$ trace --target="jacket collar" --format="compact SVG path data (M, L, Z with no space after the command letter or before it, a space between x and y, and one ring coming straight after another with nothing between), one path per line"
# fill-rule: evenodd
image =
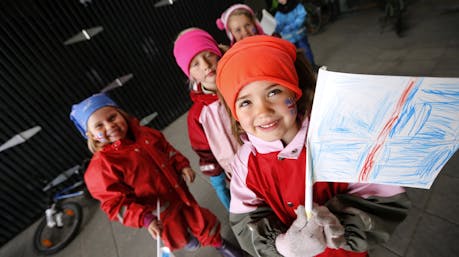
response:
M201 84L199 84L195 83L195 85L194 83L190 92L190 96L193 102L197 103L199 102L203 104L204 105L208 105L218 100L218 98L217 94L209 91L204 91L201 86Z

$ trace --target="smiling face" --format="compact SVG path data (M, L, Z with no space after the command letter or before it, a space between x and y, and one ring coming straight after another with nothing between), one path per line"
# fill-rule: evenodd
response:
M296 121L297 113L297 108L295 102L295 94L289 89L278 84L266 81L255 81L243 87L239 93L235 103L236 114L241 127L247 132L263 140L268 141L282 140L286 144L290 143L300 128Z
M112 143L118 140L125 138L128 130L128 125L126 120L124 116L119 112L117 108L108 106L99 109L92 114L89 118L87 124L87 131L88 137L90 137L94 140L104 144L107 143Z
M210 51L203 51L198 54L191 60L189 68L190 74L190 78L195 81L202 84L206 89L214 91L216 90L216 68L219 56L214 53Z
M236 42L241 40L247 37L252 36L257 34L257 30L253 20L245 14L234 14L232 15L231 15L228 21L228 28L232 35L233 35L234 39Z

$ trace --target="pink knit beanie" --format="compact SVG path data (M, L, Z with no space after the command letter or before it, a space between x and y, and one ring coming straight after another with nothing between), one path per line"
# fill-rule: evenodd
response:
M201 52L206 50L211 52L215 54L221 58L222 54L215 39L208 33L205 31L197 28L187 31L179 36L175 42L174 47L174 54L177 64L188 77L190 76L189 71L189 67L190 63L195 56Z
M244 9L251 13L254 18L255 24L255 26L257 30L257 34L259 35L263 35L265 34L258 20L255 15L254 11L248 6L244 4L234 4L227 9L222 13L221 17L216 20L217 27L221 30L226 30L227 37L231 40L231 45L234 44L234 38L228 27L228 20L232 13L236 10L240 9Z

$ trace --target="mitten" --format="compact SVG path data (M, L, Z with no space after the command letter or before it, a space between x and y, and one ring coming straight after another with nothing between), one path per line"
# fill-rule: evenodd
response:
M336 249L344 247L346 243L344 236L344 227L340 223L337 217L332 213L329 210L326 206L318 206L312 209L312 214L317 224L323 227L327 247Z
M275 244L278 252L287 257L307 257L314 256L321 253L325 250L326 246L323 227L317 223L314 214L308 222L304 206L299 206L296 211L297 217L285 234L280 234L276 239Z

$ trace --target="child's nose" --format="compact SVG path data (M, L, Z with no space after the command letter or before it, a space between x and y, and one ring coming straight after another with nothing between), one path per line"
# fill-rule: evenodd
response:
M206 59L203 59L202 63L201 61L201 66L203 70L205 70L209 69L211 65L210 66L210 62Z
M115 122L107 122L105 125L105 127L107 130L115 126Z
M263 101L258 104L257 103L257 107L256 109L257 115L268 113L269 113L273 110L272 109L269 103L268 103L264 101Z
M247 27L247 29L246 27L244 31L245 37L246 37L250 36L255 35L254 30L256 29L253 27Z

